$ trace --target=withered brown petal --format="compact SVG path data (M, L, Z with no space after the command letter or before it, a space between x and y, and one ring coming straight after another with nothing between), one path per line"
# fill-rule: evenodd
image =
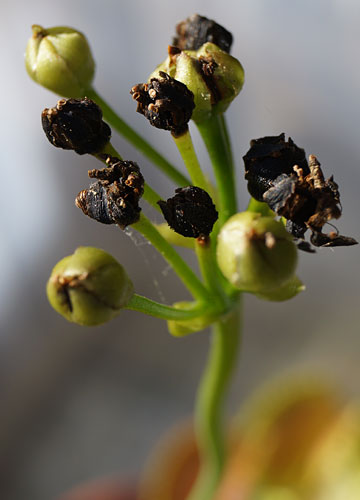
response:
M319 247L330 247L347 246L351 246L359 243L353 238L340 235L327 234L319 232L313 232L311 235L310 240L313 245Z
M174 37L172 45L176 46L182 50L198 50L204 43L209 42L213 43L229 54L233 39L232 34L214 21L194 13L193 15L177 24L176 29L177 36Z

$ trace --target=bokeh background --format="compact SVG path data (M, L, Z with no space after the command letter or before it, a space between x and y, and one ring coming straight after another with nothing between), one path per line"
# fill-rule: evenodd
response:
M238 170L238 188L241 210L249 200L243 178L242 158L252 138L285 132L310 154L317 154L327 176L333 174L340 186L344 217L337 224L342 234L359 238L360 143L359 138L359 89L360 3L356 0L183 0L179 2L64 0L60 2L1 0L1 109L0 132L1 185L0 208L1 227L0 260L0 496L3 500L52 499L75 484L101 476L114 475L136 480L152 447L169 426L191 414L196 387L205 361L209 338L205 332L180 340L169 337L164 322L127 311L107 325L88 330L65 322L47 303L44 287L53 264L80 245L93 245L107 250L125 265L139 293L170 303L185 298L187 294L166 264L144 240L88 220L74 205L74 196L88 185L87 169L96 167L95 160L52 148L41 131L40 111L55 104L58 97L34 84L25 73L23 56L31 25L69 25L87 33L97 64L95 87L131 125L178 165L182 163L168 133L152 129L136 111L128 91L134 83L145 81L149 73L164 59L177 22L196 12L218 21L234 34L233 54L241 60L247 74L244 89L227 113ZM359 248L320 249L315 255L300 254L299 274L308 289L289 303L271 304L247 296L245 303L246 317L240 365L231 390L228 412L235 413L247 396L271 377L295 371L311 372L340 384L346 394L358 398L360 373L359 290ZM138 161L149 183L165 197L172 196L174 186L115 133L112 141L125 158ZM209 161L196 133L192 128L201 161L208 169Z

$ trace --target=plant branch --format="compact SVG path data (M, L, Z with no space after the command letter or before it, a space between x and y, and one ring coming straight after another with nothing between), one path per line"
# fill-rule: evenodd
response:
M228 149L228 140L225 136L221 119L218 115L213 115L209 120L197 124L200 133L203 139L209 154L215 175L219 198L219 223L218 228L220 229L227 219L237 211L237 207L234 178L232 164Z
M188 129L185 133L178 137L173 136L176 145L181 155L185 165L191 178L192 184L205 190L208 191L208 183L201 169L193 144L189 130Z
M141 213L140 216L140 220L131 226L145 236L171 265L185 285L196 299L203 302L209 302L211 299L211 294L188 265L184 261L177 252L163 237L152 223Z
M91 88L86 90L85 95L95 101L99 105L102 110L104 118L112 127L137 149L141 152L178 186L184 186L189 185L189 180L174 166L159 153L121 118L102 98L93 88Z
M193 308L189 309L179 309L174 307L159 303L143 296L136 294L135 293L126 307L127 309L136 311L159 318L166 320L189 320L200 316L209 310L208 304L194 302Z

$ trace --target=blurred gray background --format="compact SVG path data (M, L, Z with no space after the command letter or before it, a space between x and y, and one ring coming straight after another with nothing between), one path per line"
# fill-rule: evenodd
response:
M50 500L77 483L105 475L137 478L153 445L172 424L191 414L196 387L206 358L209 334L200 333L181 340L170 337L163 322L128 311L103 327L86 329L67 323L50 308L45 297L45 284L53 265L80 245L98 246L110 252L126 267L135 284L136 292L170 303L187 297L183 287L154 250L140 239L133 240L113 227L102 226L85 217L74 205L74 196L88 185L87 169L96 167L95 160L52 148L41 131L40 114L43 108L54 106L58 97L38 86L25 75L23 55L32 24L69 25L87 34L97 65L95 86L125 119L180 167L180 158L168 133L151 128L143 117L137 113L128 91L134 83L143 82L158 63L164 59L177 22L196 12L218 21L234 34L233 54L241 60L247 74L244 89L229 110L228 116L238 170L240 209L246 208L248 197L243 178L242 158L252 138L285 132L310 154L317 154L327 176L333 174L341 189L343 216L337 225L341 233L359 239L360 142L359 137L359 89L360 3L354 0L243 0L164 2L98 1L88 0L53 2L39 0L28 2L1 0L1 145L0 344L0 498L6 500ZM358 397L360 369L359 300L359 247L320 250L314 255L300 254L299 275L308 289L289 303L271 304L247 296L245 303L246 316L241 361L229 397L229 412L236 412L244 398L272 376L299 370L314 372L340 383L346 393ZM172 195L174 186L115 133L112 141L126 159L138 161L148 182L166 198ZM208 169L209 162L196 132L192 130L201 161Z

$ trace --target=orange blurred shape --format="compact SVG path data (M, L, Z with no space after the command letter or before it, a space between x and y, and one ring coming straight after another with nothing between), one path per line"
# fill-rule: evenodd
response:
M69 492L59 497L58 500L136 500L136 490L134 486L124 484L121 480L110 478L112 479L102 479L87 483L76 487Z

